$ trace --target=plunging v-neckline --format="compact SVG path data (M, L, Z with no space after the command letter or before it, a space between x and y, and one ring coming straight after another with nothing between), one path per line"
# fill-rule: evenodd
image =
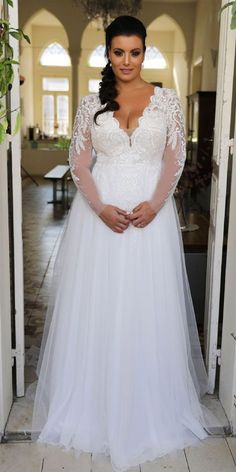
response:
M132 134L129 136L126 130L130 128L125 128L121 127L119 120L114 116L114 111L111 111L111 116L114 121L117 125L120 130L126 134L129 138L129 140L140 127L141 122L143 119L147 110L148 110L152 103L154 98L156 95L158 89L160 89L160 87L156 86L154 88L153 94L150 96L148 104L145 106L143 110L141 115L138 118L136 127L132 128L133 130Z

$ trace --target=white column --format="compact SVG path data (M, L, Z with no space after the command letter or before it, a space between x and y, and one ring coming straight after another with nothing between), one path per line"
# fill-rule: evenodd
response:
M76 112L79 102L79 82L78 78L79 60L80 51L77 50L75 53L69 50L71 60L72 70L72 120L73 122Z

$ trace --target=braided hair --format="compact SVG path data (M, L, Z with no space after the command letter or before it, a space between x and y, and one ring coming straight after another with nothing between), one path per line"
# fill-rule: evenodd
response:
M132 16L126 15L117 17L106 29L105 34L106 47L105 54L108 61L106 65L101 72L102 78L99 89L99 96L101 104L106 106L101 109L97 111L94 116L94 122L96 123L97 116L103 113L109 111L115 111L119 109L119 103L115 100L118 94L116 86L116 78L111 66L111 63L108 56L111 45L112 39L116 36L130 36L134 35L138 36L142 39L144 52L146 48L145 44L146 32L145 27L141 21L136 18Z

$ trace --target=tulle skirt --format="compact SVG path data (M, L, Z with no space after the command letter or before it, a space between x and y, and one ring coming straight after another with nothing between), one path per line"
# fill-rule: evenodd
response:
M78 455L82 452L103 453L110 457L114 470L120 472L148 460L153 460L178 448L182 448L210 435L211 414L201 402L201 397L207 390L207 377L202 357L185 265L181 232L174 197L169 199L151 223L142 229L131 225L122 235L111 231L93 211L78 191L70 210L55 265L51 297L46 321L37 372L39 376L34 403L32 427L32 436L40 442L53 444L74 450Z

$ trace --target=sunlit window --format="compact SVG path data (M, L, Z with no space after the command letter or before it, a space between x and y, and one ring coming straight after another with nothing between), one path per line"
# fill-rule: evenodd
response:
M49 136L67 135L69 126L69 79L65 77L43 77L42 80L42 128L44 133Z
M54 66L67 67L71 65L70 57L69 56L67 51L59 44L55 42L55 43L50 44L43 52L40 59L40 64L44 66Z
M102 80L93 79L89 79L88 88L89 92L92 93L97 93L99 90L99 85L101 81Z
M146 49L144 64L143 65L145 69L163 69L167 68L167 64L165 59L163 55L158 49L157 47L153 46L148 46Z
M105 58L105 47L104 45L100 45L96 47L91 54L89 60L89 66L91 67L104 68L107 62L107 61Z
M49 77L51 78L46 77L42 79L43 90L46 91L69 91L69 82L68 78L55 78Z

